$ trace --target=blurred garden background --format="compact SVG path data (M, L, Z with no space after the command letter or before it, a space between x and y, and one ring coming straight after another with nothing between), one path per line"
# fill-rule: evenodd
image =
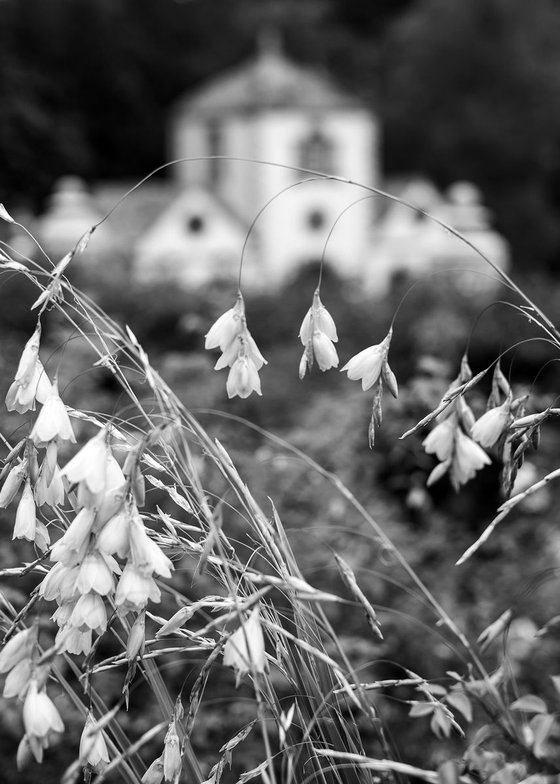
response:
M400 441L400 436L435 406L457 372L465 348L475 374L503 352L502 368L518 395L530 391L536 411L557 404L558 370L552 346L536 337L529 318L502 300L518 302L504 287L476 296L443 274L395 276L382 296L365 295L360 284L329 267L320 292L338 327L341 365L362 348L381 341L405 293L394 328L390 359L401 389L398 401L388 402L373 451L367 446L371 399L339 372L313 372L301 383L297 370L302 349L297 334L317 284L318 265L306 265L275 286L245 296L250 330L269 363L262 372L263 397L227 400L224 372L213 372L214 358L203 350L204 336L217 317L234 303L236 286L221 278L192 289L129 277L125 250L120 247L113 274L71 269L68 274L119 322L129 324L165 380L214 436L223 442L260 503L273 499L307 579L317 588L344 590L331 556L334 549L349 562L379 614L385 640L374 640L360 612L330 607L329 617L343 628L351 661L367 679L404 677L406 667L430 679L463 667L459 654L433 626L433 617L360 517L351 510L336 488L283 440L338 476L387 532L458 625L473 639L509 607L514 612L507 645L488 649L489 668L508 662L518 689L551 693L544 673L554 671L559 636L553 630L535 647L535 631L557 613L560 539L557 490L552 484L520 506L473 559L458 568L453 564L490 521L499 503L499 456L456 494L446 479L425 488L435 460L422 449L422 433ZM66 175L78 176L93 190L104 182L132 184L166 161L169 109L179 97L252 57L262 27L275 27L289 59L334 78L339 86L377 114L382 128L383 167L388 183L413 173L443 190L461 180L477 186L495 231L507 242L510 274L556 325L560 317L560 7L552 0L305 0L0 0L0 201L24 223L46 213L56 182ZM87 348L52 312L43 329L42 352L47 370L50 350L63 369L65 403L120 416L120 392L107 369L92 367ZM249 718L250 689L234 689L232 674L219 668L193 742L210 767L220 746ZM4 395L23 345L35 327L35 315L24 309L37 295L22 279L3 275L0 281L0 363ZM380 697L376 706L407 761L431 768L461 747L456 739L436 741L424 719L407 720L407 706L397 699ZM12 704L0 699L2 782L36 782L38 768L15 773L14 754L22 731ZM528 485L556 466L560 433L553 421L519 474ZM60 770L73 759L65 744L53 749L39 774L44 782L58 781ZM9 544L10 515L3 510L2 566L30 558L23 543ZM131 698L130 732L136 735L155 723L150 704L136 711ZM34 586L30 578L2 581L1 588L15 602ZM236 753L234 774L259 763L248 740ZM183 660L163 672L172 694L186 677ZM484 411L489 385L482 384L469 400L477 416ZM18 419L5 415L1 432L17 441ZM192 582L192 565L185 563L179 574L187 593ZM17 244L13 227L0 225L0 241ZM108 679L108 700L117 699L122 683ZM165 505L154 489L149 503ZM69 729L75 745L81 729Z

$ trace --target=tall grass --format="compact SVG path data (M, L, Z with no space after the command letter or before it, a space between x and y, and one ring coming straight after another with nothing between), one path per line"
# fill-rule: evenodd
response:
M37 289L37 328L24 349L7 397L12 431L2 434L5 452L0 501L14 520L13 537L23 540L23 561L2 569L0 673L5 673L4 698L22 710L21 739L14 763L23 774L51 755L67 732L75 762L59 772L61 781L217 782L232 778L228 770L246 739L259 751L252 767L236 777L239 784L251 780L274 784L401 781L411 778L429 782L492 781L501 784L558 774L554 743L558 729L554 711L539 695L525 695L513 701L505 671L487 672L485 647L506 633L512 615L505 613L473 644L379 524L341 480L300 450L272 434L264 435L331 484L393 560L395 579L429 608L432 628L460 653L463 671L442 674L436 683L404 667L401 678L363 680L345 643L343 617L358 610L372 641L384 638L375 596L368 596L343 553L331 553L338 579L326 591L304 575L273 501L260 505L231 458L227 443L216 442L164 381L129 327L117 323L68 280L74 258L84 250L95 226L60 263L19 258L4 245L0 268L5 275L24 275ZM503 461L503 486L509 495L525 451L535 445L540 427L557 409L526 414L527 399L516 399L498 364L473 376L466 358L438 407L410 432L434 425L423 444L439 461L429 481L448 475L458 489L486 463L488 449L500 449ZM91 368L103 367L121 388L118 408L110 413L64 406L55 377L67 375L64 347L49 358L42 347L42 327L50 321L61 325L69 342L79 338L89 351ZM263 360L248 330L241 292L236 303L207 339L208 348L221 347L230 396L260 391L258 375ZM408 703L411 722L428 722L438 738L462 737L462 752L433 770L414 766L384 721L381 693ZM228 741L215 749L213 765L197 750L197 728L204 725L205 707L216 699L212 681L226 666L249 707ZM385 338L347 363L348 376L374 391L370 443L382 419L382 388L398 395L397 383L388 364L392 324ZM336 328L317 291L299 332L304 351L300 371L302 378L315 362L323 371L338 364ZM558 349L558 330L507 275L493 268L523 304L514 306ZM487 530L462 557L470 558L515 505L559 474L556 469L533 486L505 501ZM487 413L476 424L466 397L491 370L492 386ZM181 673L178 688L171 692L167 669ZM129 709L148 719L131 722L127 717ZM30 589L25 601L17 585Z

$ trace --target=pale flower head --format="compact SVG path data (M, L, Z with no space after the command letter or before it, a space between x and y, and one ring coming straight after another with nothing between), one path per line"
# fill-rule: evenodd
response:
M104 602L100 595L94 592L90 592L82 595L75 604L69 620L70 625L84 631L88 629L94 630L100 634L106 630L107 624L107 615Z
M260 379L258 373L257 367L251 358L246 356L239 356L232 365L228 375L226 386L227 393L229 398L237 396L244 398L249 397L254 390L257 394L262 395Z
M318 287L314 294L312 305L304 317L299 333L299 337L305 348L299 367L299 378L303 379L307 370L311 368L314 357L322 372L339 365L339 359L334 344L338 339L335 323L331 316L320 300Z
M455 440L455 449L450 469L450 479L456 490L461 485L473 478L478 470L491 463L491 460L484 450L458 427Z
M25 731L36 759L39 757L39 748L44 748L48 739L49 734L53 732L60 733L64 732L64 724L56 707L43 688L39 691L37 681L34 677L29 684L23 708L23 720Z
M66 407L59 396L57 383L56 379L52 386L51 393L45 401L43 406L35 422L30 435L35 445L39 447L47 445L51 441L67 441L73 443L77 442L75 438Z
M239 628L229 637L224 646L223 657L223 665L235 668L237 685L242 676L248 673L263 673L266 669L266 660L264 638L261 625L259 607L257 606L251 612L248 618L244 620Z
M338 342L338 337L335 323L329 312L321 302L318 289L314 292L313 303L307 312L302 322L299 333L300 340L305 347L316 331L324 333L331 342Z
M471 437L483 447L490 448L498 441L507 428L511 420L511 408L510 401L506 400L503 404L490 409L487 411L476 421L471 430Z
M166 556L158 545L150 538L138 513L132 513L130 517L130 532L129 536L130 548L130 562L141 569L145 573L150 574L155 573L164 577L171 577L171 573L173 565L170 559Z
M312 338L312 343L314 356L321 371L325 371L333 367L337 367L339 363L338 354L331 339L323 331L314 331Z
M387 360L392 334L392 327L382 342L364 349L353 357L341 368L341 372L347 372L349 380L361 380L364 392L373 387L382 379L393 396L396 398L398 394L397 382L393 372L390 368Z
M78 452L61 470L61 475L67 478L70 484L84 483L90 493L96 495L102 493L106 487L108 459L111 455L107 439L107 428L102 428L96 435L87 442Z
M36 528L37 524L35 502L30 480L28 478L25 483L23 492L17 508L15 522L12 539L23 538L29 541L34 541L36 536Z
M30 627L19 632L10 638L0 651L0 673L5 673L9 671L22 661L29 658L36 641L36 627Z
M107 765L109 761L109 756L106 743L103 736L102 732L99 728L91 712L88 712L86 722L80 739L79 752L80 763L84 766L89 765L96 773L100 773Z
M454 448L456 431L458 427L456 417L454 416L445 419L437 424L423 441L422 444L425 450L429 454L435 454L440 461L445 461L451 458Z
M66 565L71 566L81 562L87 551L95 517L95 510L86 508L82 508L76 516L64 534L53 546L51 553L51 561L60 561Z
M55 638L55 645L58 651L62 652L65 651L75 655L88 654L92 648L93 643L92 638L92 630L88 628L84 630L68 624L60 628Z
M35 359L33 373L30 381L26 383L16 380L12 384L7 393L5 401L8 411L16 411L21 414L35 409L35 401L44 404L51 393L52 387L42 364L39 359Z
M135 565L128 563L124 568L123 572L119 580L115 596L115 603L120 612L125 613L131 610L137 612L143 609L149 600L159 602L161 598L161 593L155 581L151 575L145 573Z
M241 293L239 293L236 303L233 307L220 316L210 329L205 338L205 349L219 348L224 352L240 333L243 327L244 315L244 303Z

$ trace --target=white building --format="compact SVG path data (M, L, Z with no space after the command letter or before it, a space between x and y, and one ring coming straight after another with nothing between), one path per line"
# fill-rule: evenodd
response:
M438 268L454 267L477 270L478 274L462 273L456 279L473 291L494 288L481 259L466 245L421 214L423 209L462 232L500 267L507 267L508 251L503 239L492 230L476 188L466 183L453 185L446 197L424 180L399 183L395 193L421 210L415 210L377 196L369 199L367 191L353 184L302 174L298 169L307 169L395 192L391 185L381 183L379 120L371 110L339 88L327 76L292 63L270 40L250 62L213 80L176 104L169 119L169 159L191 159L168 168L168 182L146 183L119 208L105 230L112 230L113 250L131 259L131 274L142 284L163 281L191 289L217 279L236 281L243 256L243 287L264 290L290 280L302 266L323 259L341 276L358 280L372 294L384 294L393 276L403 272L413 277ZM41 223L45 236L68 224L68 202L60 194ZM87 210L80 193L85 232L91 212L109 210L118 193L114 185L99 188ZM140 220L129 219L135 209L141 216ZM72 213L72 230L77 221Z

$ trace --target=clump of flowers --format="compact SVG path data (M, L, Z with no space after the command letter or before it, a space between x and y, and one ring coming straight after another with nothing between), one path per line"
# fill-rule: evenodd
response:
M267 363L258 348L247 327L244 302L241 292L239 292L235 305L219 317L205 336L205 346L207 350L220 348L222 354L216 363L214 369L219 370L230 366L226 386L229 399L238 396L245 399L255 392L261 396L261 385L258 371Z
M475 421L473 413L462 395L458 395L436 418L437 423L422 443L426 452L435 455L440 462L432 471L427 480L427 486L431 485L447 474L455 490L473 478L480 469L492 462L485 450L470 436ZM452 382L444 398L472 378L472 373L464 357L458 378Z
M318 287L314 293L312 305L306 313L299 331L299 337L304 347L304 352L301 359L299 369L299 376L301 380L312 367L315 359L320 368L323 372L333 367L337 367L339 363L338 355L334 345L338 340L336 326L332 317L320 300Z
M381 343L366 348L353 357L341 368L341 372L346 372L349 380L361 380L363 391L374 387L374 393L372 413L368 433L370 448L374 446L375 430L382 422L382 403L383 381L395 399L398 395L398 385L395 375L389 366L388 355L392 334L392 327Z

